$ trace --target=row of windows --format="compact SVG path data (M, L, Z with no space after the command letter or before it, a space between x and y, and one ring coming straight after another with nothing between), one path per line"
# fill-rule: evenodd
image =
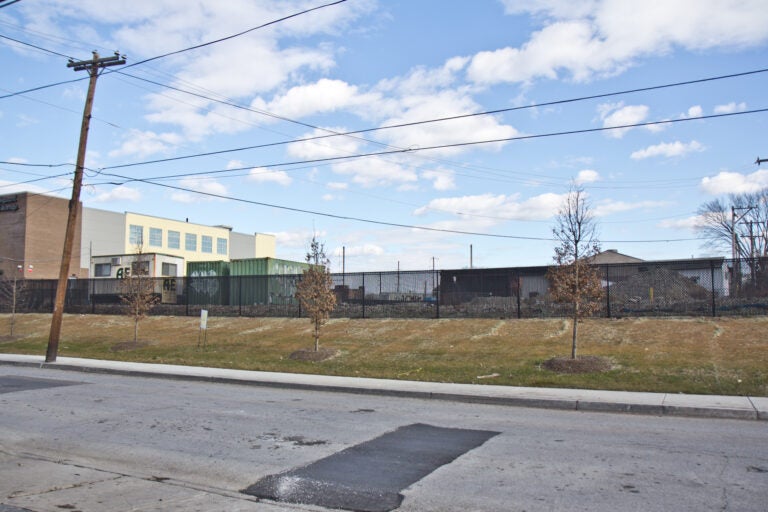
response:
M143 245L144 241L144 228L140 225L129 225L129 243L132 245ZM163 230L159 228L149 227L149 247L163 247ZM181 249L181 232L167 229L167 249ZM184 250L189 251L198 251L198 234L184 233ZM200 251L204 253L214 253L213 236L201 235ZM225 238L216 237L216 253L220 255L227 255L228 240Z

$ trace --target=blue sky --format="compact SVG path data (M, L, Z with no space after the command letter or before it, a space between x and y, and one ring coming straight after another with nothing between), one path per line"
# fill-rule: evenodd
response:
M341 269L341 249L345 247L347 271L421 269L469 267L471 245L475 267L546 265L552 261L554 217L573 180L585 188L596 215L602 246L648 260L728 254L704 247L695 230L697 208L707 200L768 187L768 169L754 165L756 157L768 157L768 112L748 112L767 108L767 72L674 87L563 103L547 103L768 69L768 9L764 0L570 1L347 0L228 40L134 66L114 67L99 78L88 147L83 203L88 207L139 213L277 235L277 257L302 260L313 233L325 242L335 272ZM103 57L119 50L132 63L230 36L329 1L293 1L97 0L0 1L0 96L86 76L66 67L67 59L50 51L84 60L96 49ZM72 164L75 160L87 80L0 98L0 193L24 190L70 196L73 166L37 167L16 164ZM500 113L303 141L298 139L507 109ZM678 122L566 135L552 134L660 121ZM147 164L151 161L211 152L219 154ZM310 162L380 152L387 155ZM270 147L228 151L265 144Z

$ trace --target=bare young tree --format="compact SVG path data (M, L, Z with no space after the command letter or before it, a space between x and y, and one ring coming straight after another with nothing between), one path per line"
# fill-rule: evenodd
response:
M129 306L126 314L134 319L134 333L133 342L137 344L139 322L145 318L153 306L159 301L159 297L155 292L155 286L154 281L149 275L149 260L145 258L143 251L141 246L137 246L135 259L131 265L131 269L129 275L125 275L120 284L121 293L120 297L123 303Z
M10 312L9 332L9 336L13 337L15 333L16 313L23 300L23 293L26 282L22 279L18 279L16 273L11 277L0 274L0 305L7 307Z
M296 296L314 326L314 349L316 353L319 349L320 328L328 319L336 304L336 298L332 288L333 284L329 269L330 261L325 253L324 246L313 237L310 246L310 250L306 256L306 261L311 264L309 269L304 271L302 277L297 286Z
M590 264L590 259L599 252L599 242L597 238L597 228L591 208L583 188L572 185L564 202L557 215L553 234L559 244L555 249L554 261L556 265L548 269L547 276L550 283L550 294L555 302L569 304L571 309L573 328L571 358L576 360L577 354L578 324L579 319L592 314L600 307L600 302L603 292L601 281L597 268Z

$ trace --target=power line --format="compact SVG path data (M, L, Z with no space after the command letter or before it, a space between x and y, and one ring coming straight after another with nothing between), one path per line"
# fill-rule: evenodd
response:
M10 0L5 3L0 2L0 9L7 7L20 1L22 0Z
M768 108L761 108L752 110L708 115L691 118L683 118L619 125L615 126L583 129L511 137L454 143L430 146L399 149L340 156L285 162L256 165L227 169L170 175L163 176L149 179L155 179L196 176L210 174L216 174L239 171L255 167L268 168L283 166L301 165L312 163L330 162L377 156L412 153L416 152L459 147L534 139L570 135L592 133L615 130L670 124L691 121L729 117L734 116L768 112ZM146 163L134 163L103 167L98 170L102 171L130 167Z
M0 38L6 39L22 45L28 46L44 52L59 56L66 58L72 58L71 56L62 54L53 50L48 49L29 43L7 36L0 34Z
M242 106L230 101L221 100L125 73L121 73L129 77L233 107L250 111L317 130L325 130L328 134L316 136L245 147L154 160L104 168L105 169L121 168L136 165L144 165L221 154L309 141L338 136L353 136L357 134L395 128L405 127L485 115L491 115L505 112L556 105L633 93L649 91L745 76L767 72L768 68L659 85L567 99L535 104L432 119L346 132L336 132L265 111ZM231 36L142 61L133 65L218 42L236 37L265 26L318 9L340 3L346 0L342 0L288 16ZM49 53L66 57L66 55L18 40L0 35L18 43L27 45ZM402 151L409 150L366 139L359 140ZM447 145L442 147L458 147L472 143L459 143L453 146ZM707 118L712 116L701 116L695 119ZM452 165L456 163L447 162Z
M659 85L579 97L534 104L445 117L343 132L337 132L294 120L265 111L214 98L204 95L119 71L123 75L159 86L239 109L248 111L314 129L321 129L329 132L324 135L320 135L271 143L240 147L208 152L126 164L112 168L125 167L173 161L264 148L341 136L349 136L383 130L393 129L480 116L490 115L521 110L571 103L635 93L643 92L745 76L768 72L768 68L751 71ZM381 143L376 143L384 146L388 145Z
M551 238L535 237L528 237L516 235L507 235L456 230L381 221L357 217L340 215L273 204L196 190L177 186L154 182L149 179L130 178L126 176L114 175L113 176L126 179L126 182L137 181L156 186L237 202L259 206L263 206L292 212L309 214L331 218L399 228L424 230L425 231L497 238L540 241L555 241ZM702 240L698 238L687 238L685 239L641 240L604 240L605 243L663 243ZM125 183L110 183L114 185L121 185Z
M142 60L126 66L125 68L133 67L166 57L201 48L221 42L233 39L246 34L278 23L296 17L321 9L346 2L346 0L338 0L333 2L311 8L289 15L283 17L226 37L203 43L157 56Z
M232 35L212 41L174 51L130 64L126 68L135 66L173 55L200 48L241 36L248 33L304 14L321 9L346 2L346 0L337 0L337 1L308 9L280 18ZM29 89L0 96L0 99L3 99L53 87L81 81L87 79L87 77L83 78L60 82L40 86ZM1 36L18 43L27 45L49 53L69 58L70 57L54 51L35 46L29 43L25 43L6 36ZM14 0L10 3L13 3L21 0ZM108 70L107 74L113 72ZM6 6L11 4L7 4L0 7Z

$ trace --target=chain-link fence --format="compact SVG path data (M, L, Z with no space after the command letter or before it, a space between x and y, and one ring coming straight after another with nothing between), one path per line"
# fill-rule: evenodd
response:
M519 268L349 273L332 275L337 304L332 316L342 318L542 318L569 316L569 305L554 303L549 295L548 267ZM768 258L732 260L714 258L663 262L599 265L603 293L602 306L594 316L613 318L631 316L711 316L768 314ZM217 316L248 316L303 317L295 292L302 275L270 275L266 276L235 276L159 278L153 280L158 302L151 312L157 315L198 315L202 308ZM71 279L68 283L65 311L73 313L115 314L125 311L119 279ZM24 280L24 286L19 286L15 303L17 312L52 312L57 283L53 280ZM8 294L3 292L0 296L0 312L10 311Z

